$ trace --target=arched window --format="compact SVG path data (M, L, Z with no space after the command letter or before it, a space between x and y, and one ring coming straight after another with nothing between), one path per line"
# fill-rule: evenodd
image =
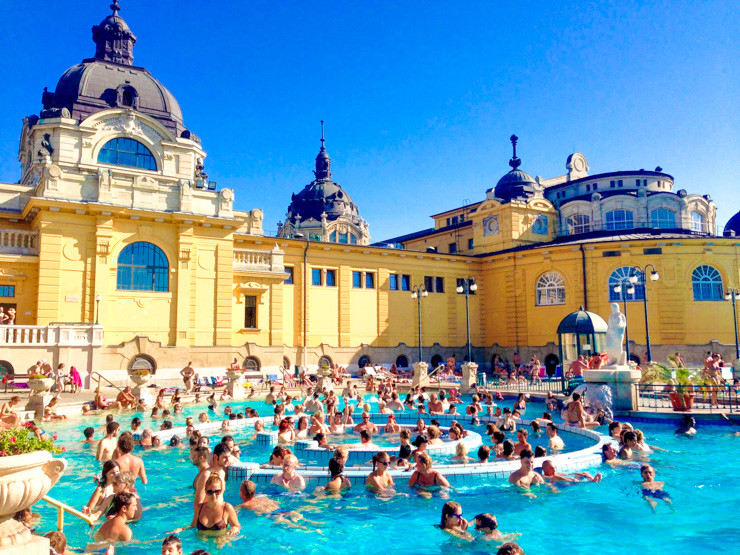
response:
M664 229L676 229L676 212L665 208L659 208L651 211L650 216L651 226L655 228Z
M320 357L318 364L319 367L331 367L333 363L332 364L332 359L328 356L324 355Z
M350 244L357 244L357 238L355 235L351 234L350 234L349 238L350 240Z
M613 271L610 276L608 281L609 297L609 302L620 302L625 299L628 301L642 301L644 297L644 292L643 281L641 272L632 267L624 266ZM637 283L631 284L627 279L633 276L638 276ZM630 285L634 288L633 292L629 294ZM615 288L621 286L621 291L615 291Z
M136 242L125 247L121 252L118 258L117 279L117 289L125 291L144 291L167 292L169 288L169 267L167 257L161 249L152 243L144 242Z
M692 211L690 214L690 222L691 230L697 232L706 232L704 221L704 216L700 212Z
M330 234L329 239L330 242L336 243L337 235L336 231Z
M537 282L536 289L536 305L540 306L551 305L560 305L565 304L565 280L559 273L551 271L541 275Z
M144 370L148 370L153 375L156 371L156 364L155 360L151 357L147 355L143 354L138 354L133 357L130 361L128 367L128 371Z
M408 359L405 355L399 355L396 360L395 364L397 368L407 368L409 364Z
M127 138L116 138L106 143L98 155L98 162L101 163L124 166L156 171L157 167L155 158L147 147L135 140Z
M722 278L718 270L711 266L707 265L700 265L692 273L693 296L695 301L719 301L724 299L724 292Z
M585 233L591 231L590 219L589 215L578 214L569 217L566 221L566 225L567 233L570 235Z
M618 210L614 210L606 213L606 226L607 230L613 230L632 229L634 226L634 216L632 211L620 209Z
M431 362L431 368L430 370L436 369L439 365L443 364L443 359L441 355L437 354L436 354L432 357Z
M365 366L372 365L372 363L370 357L366 355L362 355L364 356L361 356L358 362L358 367L360 368L364 368Z
M259 372L260 370L261 364L258 358L249 356L244 359L243 367L246 371L253 372Z

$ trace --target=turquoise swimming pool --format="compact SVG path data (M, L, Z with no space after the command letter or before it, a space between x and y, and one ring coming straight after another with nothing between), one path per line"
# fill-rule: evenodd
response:
M740 488L737 484L734 455L740 451L740 437L729 437L731 430L723 426L700 426L697 438L676 438L673 424L637 424L645 432L648 442L669 450L651 455L651 463L673 499L675 510L660 502L655 513L640 495L638 462L617 469L604 465L592 470L603 472L603 481L565 487L556 493L543 488L534 489L537 498L530 498L500 479L478 478L456 486L455 490L423 497L398 481L398 495L383 501L356 486L340 497L315 496L312 487L300 494L261 490L274 496L283 509L299 510L310 520L322 522L319 532L289 529L266 518L243 512L239 516L243 531L222 548L222 552L378 553L414 552L448 553L460 549L467 553L489 553L496 550L487 542L464 542L436 529L442 506L449 498L460 502L469 521L481 511L496 514L501 531L522 533L519 543L528 555L565 552L578 553L664 553L670 548L692 553L736 552L737 531L730 517L740 501ZM135 543L118 548L118 553L156 553L167 532L192 520L192 480L195 474L186 449L166 449L136 453L144 457L149 478L148 486L138 486L145 508L144 519L132 525ZM49 424L45 429L59 433L59 442L67 448L68 471L51 492L52 497L80 508L95 488L91 478L99 471L92 451L81 446L82 431L87 425L101 426L104 416L93 416L67 423ZM242 450L242 461L265 462L269 449L251 439L252 429L233 434ZM79 548L91 542L91 531L68 516L65 530L71 546ZM220 548L212 538L200 538L192 529L181 534L186 554L199 547L215 553ZM55 512L42 501L33 508L44 516L39 529L46 531L54 528ZM205 410L204 406L189 407L174 419L177 425ZM234 504L239 503L236 481L227 483L226 500ZM250 405L264 415L272 412L262 402L232 403L232 407ZM125 430L133 414L127 414L119 420ZM532 416L542 405L532 404L527 416ZM147 428L153 421L140 414ZM485 436L484 427L475 430ZM223 434L214 432L214 441Z

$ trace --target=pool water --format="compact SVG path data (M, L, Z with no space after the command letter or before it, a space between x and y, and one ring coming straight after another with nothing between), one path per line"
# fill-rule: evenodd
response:
M673 548L689 553L737 553L738 534L731 516L740 501L734 457L740 450L740 437L729 436L733 429L721 426L700 426L697 438L676 438L673 424L637 424L645 432L648 442L668 450L655 453L649 458L673 500L675 511L659 500L655 513L640 495L638 461L616 469L603 465L590 471L603 473L603 481L563 487L557 492L535 487L536 498L527 497L519 490L500 480L481 478L473 485L466 483L452 491L423 496L398 481L397 495L384 501L357 487L338 497L315 496L311 485L301 494L265 490L285 508L300 511L306 519L324 523L310 526L311 531L296 530L244 511L240 512L241 533L221 547L214 538L201 538L191 529L180 534L186 554L200 547L211 552L276 552L377 554L385 552L436 553L495 553L495 543L462 541L437 529L443 504L450 499L460 502L467 520L484 511L496 514L501 532L521 532L518 542L528 555L573 552L662 554ZM192 519L192 481L197 471L189 462L187 449L166 449L142 452L138 447L136 453L145 459L149 485L137 484L145 509L143 520L133 524L134 542L117 548L117 553L158 553L163 538L174 528L188 525ZM80 509L95 488L92 477L100 472L92 449L80 446L84 427L103 425L104 415L45 425L48 432L58 432L60 444L67 448L68 470L49 495ZM265 462L270 449L251 440L252 429L233 433L241 448L243 461ZM67 514L65 532L72 547L81 548L92 541L92 530ZM42 514L41 531L55 529L55 511L41 501L33 509ZM206 409L202 406L186 406L185 413L172 418L176 425L184 424L184 416L196 416ZM225 501L239 504L237 481L227 482ZM273 411L262 402L232 403L233 408L249 405L265 416ZM569 450L579 448L580 436L563 435ZM162 422L139 414L147 428ZM125 430L133 413L118 418ZM212 446L224 434L212 433ZM529 442L544 445L546 436ZM538 413L536 403L526 416ZM474 428L485 436L485 427Z

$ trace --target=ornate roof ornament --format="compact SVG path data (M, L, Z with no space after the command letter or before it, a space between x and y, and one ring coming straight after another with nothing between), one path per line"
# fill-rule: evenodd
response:
M92 27L93 39L96 45L95 58L123 65L133 66L133 48L136 41L136 37L123 19L118 14L120 8L118 0L114 0L110 7L113 12L98 25Z
M321 120L321 145L320 150L316 158L314 174L317 180L326 180L331 179L331 160L325 148L324 127L324 120Z

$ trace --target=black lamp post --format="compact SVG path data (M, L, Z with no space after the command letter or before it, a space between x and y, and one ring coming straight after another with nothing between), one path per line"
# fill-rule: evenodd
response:
M475 292L478 287L473 277L461 278L461 283L457 286L456 290L458 294L465 293L466 309L467 344L467 361L472 363L472 348L470 336L469 300L469 295L470 291Z
M424 285L416 285L412 287L412 291L411 298L417 300L418 314L418 350L419 362L423 362L422 353L422 346L421 323L421 297L428 297L428 291Z
M101 300L101 296L97 293L95 297L96 307L96 314L95 325L99 325L99 305Z
M626 348L625 348L627 363L629 365L630 358L629 339L627 315L627 294L634 294L635 288L631 279L637 276L629 276L631 277L621 279L619 284L613 288L615 293L621 293L622 300L625 319L625 336ZM623 286L626 282L627 287ZM614 361L615 365L618 361Z
M655 267L651 264L647 264L644 268L637 266L634 269L638 271L642 277L643 297L645 319L646 339L646 345L648 362L652 362L652 357L650 340L648 315L647 294L647 272L648 268L652 268L649 276L651 281L656 281L659 279L659 275ZM633 275L628 278L633 285L637 283L639 276L637 275Z
M735 347L736 353L736 360L740 359L740 342L738 338L738 325L737 316L736 301L738 296L740 296L740 290L733 288L728 288L728 289L725 295L725 300L731 301L733 310L734 328Z

